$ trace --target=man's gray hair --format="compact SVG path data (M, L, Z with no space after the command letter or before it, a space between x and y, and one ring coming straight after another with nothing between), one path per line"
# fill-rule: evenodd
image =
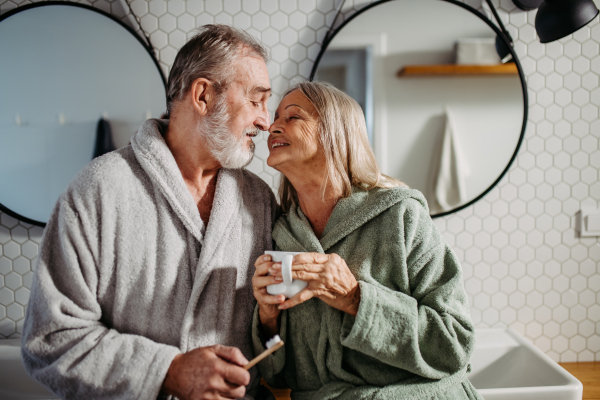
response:
M246 55L245 50L254 53L266 62L268 61L268 53L264 46L252 36L243 30L220 24L207 24L198 29L198 33L191 38L179 51L170 72L167 87L167 114L170 115L174 102L182 100L190 89L193 82L199 78L206 78L212 83L219 95L225 91L235 76L235 62L242 56Z

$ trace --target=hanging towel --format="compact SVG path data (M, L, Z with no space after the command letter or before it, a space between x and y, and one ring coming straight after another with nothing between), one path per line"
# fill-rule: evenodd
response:
M115 146L113 141L112 134L109 122L106 119L102 118L98 122L96 136L96 141L92 160L93 159L109 152L116 150L116 146Z
M471 172L461 149L451 112L446 108L445 110L446 116L445 128L442 137L433 153L432 164L428 194L428 201L430 208L432 214L448 211L466 202L467 198L465 179Z

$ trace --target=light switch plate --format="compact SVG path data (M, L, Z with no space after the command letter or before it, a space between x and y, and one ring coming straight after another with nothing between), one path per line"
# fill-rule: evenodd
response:
M579 219L578 224L580 232L581 237L589 237L600 236L600 209L587 208L583 208L579 214Z

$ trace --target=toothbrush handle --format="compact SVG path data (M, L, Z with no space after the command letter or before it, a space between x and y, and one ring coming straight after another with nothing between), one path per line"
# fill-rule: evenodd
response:
M280 348L283 347L284 343L282 340L274 345L270 348L266 350L256 357L243 367L244 369L248 370L254 366L259 362Z

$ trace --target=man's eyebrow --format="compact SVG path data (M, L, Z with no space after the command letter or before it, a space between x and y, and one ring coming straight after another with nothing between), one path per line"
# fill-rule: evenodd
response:
M271 90L272 89L267 87L261 86L254 86L251 91L254 93L269 93L269 97L270 96L272 95Z
M295 104L290 104L284 108L286 109L290 107L295 106L300 108L304 110L305 112L306 110L304 108L299 105Z

